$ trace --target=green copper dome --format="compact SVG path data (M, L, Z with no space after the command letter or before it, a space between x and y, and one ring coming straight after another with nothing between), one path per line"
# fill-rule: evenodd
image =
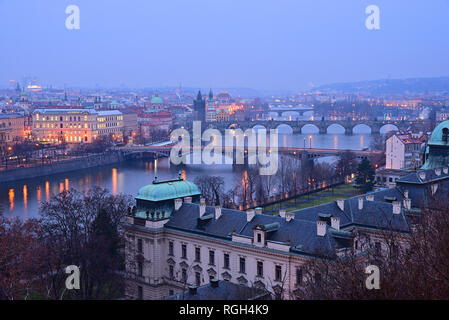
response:
M443 133L444 131L449 132L449 120L448 120L441 122L433 131L430 138L430 139L428 143L430 145L449 145L448 140L449 139L444 140L443 137Z
M200 192L198 188L193 182L185 181L181 178L178 179L174 180L159 181L155 180L152 184L142 187L138 192L136 199L156 202L157 201L162 201L166 200L179 198L190 197L200 195Z
M433 131L426 147L425 162L421 169L433 169L449 165L449 120L440 123Z
M164 101L158 96L156 95L152 97L150 103L153 104L164 104Z

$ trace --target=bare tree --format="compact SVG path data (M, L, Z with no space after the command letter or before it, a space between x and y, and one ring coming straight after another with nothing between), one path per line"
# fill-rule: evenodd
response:
M73 189L61 193L42 205L40 211L42 218L40 222L42 233L41 241L47 249L45 257L47 280L51 282L51 289L53 298L59 298L63 289L65 274L65 267L69 265L77 265L80 269L80 277L81 289L65 295L70 298L83 299L101 299L122 297L123 293L123 283L124 259L122 252L124 240L122 236L124 219L132 202L129 196L122 195L114 196L104 189L95 188L85 195Z

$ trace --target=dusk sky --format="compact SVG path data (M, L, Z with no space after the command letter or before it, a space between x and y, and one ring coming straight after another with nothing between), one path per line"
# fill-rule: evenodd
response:
M165 86L216 87L243 87L259 89L300 90L327 83L392 78L449 76L449 0L262 0L32 0L0 0L0 87L6 87L11 79L21 80L24 75L38 78L41 85L96 86L160 87ZM80 30L67 30L65 24L67 6L73 4L80 7ZM367 30L365 8L372 4L380 7L380 30Z

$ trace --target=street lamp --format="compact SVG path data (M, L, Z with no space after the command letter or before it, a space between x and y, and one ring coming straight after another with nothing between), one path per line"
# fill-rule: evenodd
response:
M312 146L312 137L310 134L309 139L309 147L311 150Z

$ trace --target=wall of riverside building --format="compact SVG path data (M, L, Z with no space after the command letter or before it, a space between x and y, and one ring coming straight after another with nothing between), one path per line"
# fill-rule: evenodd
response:
M98 155L89 155L78 159L68 160L30 167L16 168L8 170L4 170L0 171L0 183L32 178L67 172L116 163L123 161L125 159L121 151L114 151Z

